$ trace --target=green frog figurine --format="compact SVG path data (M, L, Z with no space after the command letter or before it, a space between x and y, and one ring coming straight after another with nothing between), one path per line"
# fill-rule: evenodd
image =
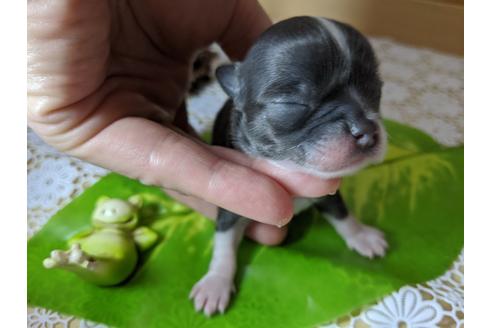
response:
M115 285L124 281L135 269L138 258L138 252L147 250L157 242L158 234L146 226L137 226L139 218L138 213L143 204L142 196L136 195L126 200L111 198L104 196L97 200L95 209L92 214L92 229L77 235L69 240L69 251L54 250L42 263L47 269L56 268L72 271L84 279L92 283L103 286Z

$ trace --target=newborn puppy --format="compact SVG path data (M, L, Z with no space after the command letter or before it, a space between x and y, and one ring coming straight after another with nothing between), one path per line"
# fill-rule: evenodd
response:
M382 83L379 77L377 61L369 43L359 32L347 25L323 18L309 17L295 17L276 24L263 33L251 49L243 62L219 67L215 73L223 89L230 97L218 115L214 127L213 144L236 149L253 157L264 158L281 167L326 178L343 176L354 172L370 163L381 161L385 151L386 135L380 119L379 111ZM234 291L234 278L236 270L236 251L249 220L220 208L217 220L213 256L207 273L193 288L190 295L194 300L196 310L211 315L218 311L224 312ZM297 200L295 205L316 206L351 248L365 257L384 256L387 244L381 231L360 223L348 213L340 194L301 201Z

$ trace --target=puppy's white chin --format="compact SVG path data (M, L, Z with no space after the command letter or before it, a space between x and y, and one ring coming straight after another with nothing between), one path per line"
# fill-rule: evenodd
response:
M367 158L363 160L354 164L352 164L335 171L327 171L319 170L315 168L304 168L300 167L305 173L322 178L326 179L333 178L339 178L351 175L369 165L374 164L380 162L380 160L373 158Z
M284 170L289 170L293 172L297 172L304 173L309 175L318 177L323 179L338 178L350 175L360 170L366 166L372 164L379 162L379 160L372 158L368 158L361 161L335 171L320 170L313 167L307 167L296 164L290 162L280 161L282 162L274 161L269 161L274 165L283 169Z

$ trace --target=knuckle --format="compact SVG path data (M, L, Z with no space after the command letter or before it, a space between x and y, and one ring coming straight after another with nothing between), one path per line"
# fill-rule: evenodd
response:
M224 187L225 180L225 176L228 174L226 173L231 171L231 164L225 160L221 158L215 158L209 166L210 178L209 176L208 183L206 189L206 194L215 194Z

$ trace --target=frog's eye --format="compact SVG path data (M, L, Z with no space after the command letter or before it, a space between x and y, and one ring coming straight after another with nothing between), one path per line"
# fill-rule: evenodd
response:
M110 210L112 215L115 215L117 212L117 210L113 208L113 209Z

